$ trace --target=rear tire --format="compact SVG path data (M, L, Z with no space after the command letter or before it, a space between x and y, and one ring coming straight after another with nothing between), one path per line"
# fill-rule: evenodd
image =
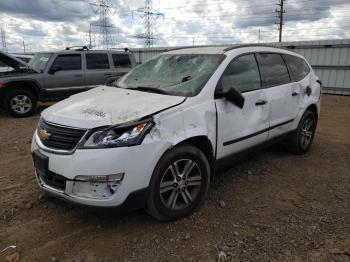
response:
M34 93L29 90L20 88L15 88L17 89L10 90L5 96L3 101L4 109L10 114L15 117L19 118L28 117L34 114L37 104L37 99Z
M210 168L208 160L201 150L188 144L182 144L165 153L159 161L154 171L150 182L147 211L154 218L161 221L167 221L176 220L189 215L194 211L203 200L208 190L210 182Z
M314 137L317 123L316 120L314 113L308 110L307 110L302 117L299 123L297 130L293 132L293 134L288 139L285 143L285 147L288 151L299 155L304 154L308 152L312 144Z

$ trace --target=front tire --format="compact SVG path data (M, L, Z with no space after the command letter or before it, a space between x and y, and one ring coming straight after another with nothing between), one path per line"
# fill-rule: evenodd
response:
M308 152L312 144L314 137L317 123L316 120L314 113L308 110L307 110L302 117L300 121L297 129L286 142L285 146L287 150L295 154L299 155L304 154Z
M11 90L5 95L3 103L6 111L13 116L19 118L28 117L34 114L37 104L37 99L35 95L29 90L24 89L20 88L16 88L16 89Z
M169 221L179 219L192 213L202 201L209 187L210 181L210 168L207 158L201 150L188 144L182 144L168 151L159 161L153 173L150 183L148 201L148 206L147 210L150 215L160 221Z

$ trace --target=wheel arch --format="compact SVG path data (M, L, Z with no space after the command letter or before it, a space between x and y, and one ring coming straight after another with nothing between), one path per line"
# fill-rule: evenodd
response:
M38 100L40 97L40 90L39 86L35 81L31 80L18 80L14 81L8 82L6 84L6 87L4 91L4 98L6 94L15 88L22 88L28 90L30 90L36 97Z
M215 163L214 148L211 142L207 136L201 135L202 136L197 136L188 138L182 141L175 145L176 146L186 143L191 145L197 148L203 152L207 159L209 163L211 171L211 179L214 179Z
M306 111L311 111L315 116L316 123L318 120L318 109L316 104L312 104L307 107Z

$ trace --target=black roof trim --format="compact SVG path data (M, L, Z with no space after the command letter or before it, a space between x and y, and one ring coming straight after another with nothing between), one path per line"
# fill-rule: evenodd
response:
M125 51L123 52L127 53L132 51L128 48L112 48L108 50L115 51Z
M192 46L173 48L169 48L165 50L165 52L186 49L207 48L205 47L223 47L223 52L226 52L235 49L247 47L268 47L280 49L287 49L286 47L273 45L269 44L259 44L255 43L257 44L238 44L229 46L219 45L210 45L196 46Z
M224 47L226 46L214 45L205 45L201 46L195 46L179 47L169 48L164 51L165 52L175 51L179 50L188 49L205 48L210 47Z
M66 47L65 49L66 51L70 50L75 51L87 51L90 49L86 46L72 46L70 47Z
M283 49L285 50L286 48L282 46L278 46L269 44L236 44L238 45L233 45L228 47L223 50L225 52L236 49L240 48L249 47L268 47L272 48Z

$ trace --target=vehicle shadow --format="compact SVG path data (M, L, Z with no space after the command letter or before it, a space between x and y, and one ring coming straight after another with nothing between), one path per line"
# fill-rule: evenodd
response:
M208 193L209 197L218 191L227 190L225 185L242 183L241 181L246 181L244 183L250 183L249 172L246 171L250 169L259 170L259 166L266 158L281 157L288 157L289 153L284 150L281 145L278 144L267 148L255 151L238 158L237 157L229 158L217 168L215 178L212 182ZM141 209L130 211L123 211L117 208L99 208L89 207L63 202L60 200L54 198L50 198L50 202L54 203L60 206L64 206L72 211L71 215L79 220L83 220L91 225L106 227L111 224L123 224L127 222L143 223L145 225L151 225L159 223L148 215L146 211ZM254 172L255 179L260 176ZM206 200L203 205L206 206Z

